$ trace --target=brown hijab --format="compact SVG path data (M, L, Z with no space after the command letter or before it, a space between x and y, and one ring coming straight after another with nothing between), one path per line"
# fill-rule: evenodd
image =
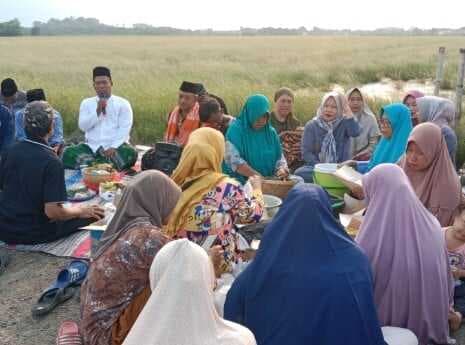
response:
M106 249L126 232L130 227L126 226L136 220L146 219L153 225L161 229L164 220L166 220L176 205L181 195L181 190L167 175L155 170L147 170L137 175L128 185L125 189L115 214L102 237L98 248L93 256L94 260L104 253Z
M445 141L440 128L436 125L432 123L422 123L414 128L409 138L408 143L415 142L419 147L427 158L429 163L428 167L422 171L415 171L407 166L406 157L401 160L400 164L407 175L418 197L426 208L434 215L435 215L443 227L452 225L456 213L461 200L461 187L458 176L449 155Z

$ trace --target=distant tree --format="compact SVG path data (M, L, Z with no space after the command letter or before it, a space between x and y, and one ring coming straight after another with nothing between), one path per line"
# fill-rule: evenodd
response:
M31 35L34 36L40 36L41 30L40 31L40 26L42 23L38 21L34 21L33 23L33 27L31 29Z
M216 31L211 29L197 30L181 29L170 27L158 27L146 24L140 23L135 24L130 27L109 25L102 23L97 18L73 17L61 19L50 18L47 22L34 21L32 28L22 28L18 19L0 23L0 36L7 36L30 35L34 36L45 35L164 35L168 36L179 35L191 36L212 35L221 35L226 36L241 35L245 36L288 35L296 36L301 35L373 35L383 36L388 35L400 36L443 35L456 35L465 36L465 27L458 29L437 28L427 29L421 29L414 27L407 30L393 27L374 29L376 30L337 30L314 27L309 31L303 26L296 28L278 28L274 27L254 28L241 27L239 31Z
M0 23L0 36L18 36L22 35L22 30L20 22L18 19L13 19L13 20L5 22Z

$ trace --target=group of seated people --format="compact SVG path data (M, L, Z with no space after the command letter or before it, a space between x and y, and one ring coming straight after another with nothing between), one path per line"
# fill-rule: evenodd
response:
M10 78L6 78L1 82L0 103L0 154L15 142L26 139L26 134L24 128L24 111L27 104L36 101L46 101L45 93L43 89L31 89L26 92L19 90L15 81ZM55 152L60 153L64 146L63 125L63 121L61 115L58 111L54 110L53 132L48 141L49 146L53 148Z
M302 128L293 111L294 93L285 87L276 91L274 112L267 97L259 93L248 97L238 117L227 116L226 104L197 83L182 82L177 106L169 115L164 140L183 147L179 163L170 177L156 170L141 171L127 184L116 211L92 256L89 272L81 291L81 330L83 345L222 344L319 344L422 345L451 343L449 328L457 329L465 312L465 218L460 181L454 164L458 141L453 131L454 109L449 100L410 92L402 102L384 106L378 119L370 110L360 89L352 89L345 95L335 92L325 95L315 117ZM138 153L128 144L133 117L129 101L111 94L112 82L109 68L99 66L92 71L96 96L81 102L78 126L85 132L85 143L58 150L50 146L58 116L42 95L13 112L22 97L20 91L2 93L7 120L21 116L19 125L26 136L2 151L0 165L0 240L12 244L31 244L49 242L68 235L104 216L100 206L68 206L63 168L76 169L96 161L110 161L121 170L133 167ZM358 237L352 240L332 212L329 195L320 186L299 182L289 193L277 215L268 223L254 259L245 252L236 225L259 223L265 211L262 183L264 177L286 178L293 173L310 183L317 163L343 163L349 159L369 162L361 188L350 191L367 205ZM300 150L293 168L287 163ZM218 291L229 288L224 302Z
M81 330L84 345L125 344L304 344L450 344L449 321L453 327L459 327L465 303L461 277L465 277L465 213L455 198L460 196L458 182L440 129L435 124L420 124L410 135L409 146L423 147L428 165L424 172L414 171L417 153L409 149L398 165L389 163L379 164L363 177L363 189L367 210L359 233L353 242L332 212L329 196L320 186L300 182L291 190L278 213L266 227L257 254L243 271L236 269L245 256L239 245L240 237L233 225L252 223L260 219L264 207L260 177L249 178L254 191L250 195L240 183L222 172L221 164L225 153L225 142L220 131L209 128L197 129L191 133L179 163L171 178L155 170L144 171L136 176L126 188L116 213L93 256L89 273L81 292ZM216 237L209 252L201 248L212 234ZM226 283L230 285L224 302L219 295ZM414 184L421 173L428 175L423 185ZM447 189L448 204L443 193L437 194L437 188ZM427 145L440 147L432 153ZM442 227L440 218L449 219ZM455 287L455 302L451 292Z

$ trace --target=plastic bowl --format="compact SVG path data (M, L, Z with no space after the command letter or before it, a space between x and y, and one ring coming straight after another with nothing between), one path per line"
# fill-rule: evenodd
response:
M370 161L359 161L358 160L356 169L359 173L363 174L367 173L368 169L368 168Z
M334 163L321 163L315 165L314 170L314 183L319 185L325 189L329 194L340 197L343 197L346 192L348 191L347 187L334 176L332 175L337 169L338 164Z
M263 196L266 210L268 215L270 218L274 216L279 210L279 209L282 204L282 199L273 195L265 194Z

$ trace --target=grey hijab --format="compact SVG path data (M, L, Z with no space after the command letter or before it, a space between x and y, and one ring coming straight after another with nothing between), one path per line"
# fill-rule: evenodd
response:
M426 96L417 99L417 103L420 114L421 120L423 122L432 122L436 124L441 127L446 126L454 126L455 120L455 107L454 103L450 100L445 98L433 96Z

